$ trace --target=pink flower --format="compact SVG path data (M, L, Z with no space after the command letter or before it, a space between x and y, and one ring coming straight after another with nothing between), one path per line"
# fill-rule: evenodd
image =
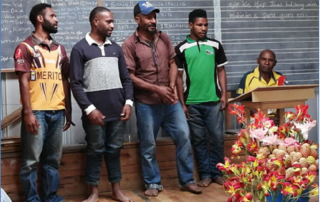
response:
M284 139L282 145L289 146L299 146L300 145L298 141L297 140L293 138L288 137Z
M257 128L259 129L250 130L250 137L253 138L254 138L260 141L265 138L265 136L268 131L269 130L265 129Z
M278 145L283 144L283 141L279 139L278 139L277 135L271 135L264 137L262 140L262 144L263 146L268 145Z
M316 125L316 120L311 121L313 122L309 122L302 124L294 122L294 124L296 128L300 129L304 139L307 140L308 138L308 133L312 128L313 127Z
M273 120L271 120L268 118L264 119L263 120L263 126L266 128L272 128L270 127L274 126Z

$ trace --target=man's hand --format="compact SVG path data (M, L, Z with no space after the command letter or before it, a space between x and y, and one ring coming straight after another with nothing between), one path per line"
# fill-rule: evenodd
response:
M173 104L177 102L177 97L174 92L174 89L170 88L171 87L161 86L157 86L157 91L156 91L157 93L166 105L167 104Z
M227 106L227 99L225 95L222 95L220 99L220 101L221 105L220 110L225 110Z
M63 126L63 131L65 131L69 129L70 125L76 126L75 125L72 121L71 111L70 110L66 110L64 111L66 118L66 122L64 128Z
M131 110L132 110L130 105L124 105L123 110L122 108L121 119L122 121L126 121L130 118L131 114Z
M38 131L38 130L40 127L40 126L37 119L34 114L30 112L30 113L25 114L24 117L24 121L27 132L28 132L32 134L37 135Z
M189 112L187 107L184 103L182 106L184 112L186 116L186 119L189 120L190 118Z
M92 111L88 116L90 122L95 125L103 125L105 124L103 120L106 117L97 109L96 109Z
M174 95L174 98L175 100L173 104L176 104L178 101L179 100L178 93L177 89L175 85L170 85L170 87L173 91Z

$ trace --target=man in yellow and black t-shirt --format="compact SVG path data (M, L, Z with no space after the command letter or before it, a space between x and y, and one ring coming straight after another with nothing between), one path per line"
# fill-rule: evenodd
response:
M271 50L267 49L262 51L257 59L258 66L252 71L248 72L243 76L241 80L238 88L236 92L236 96L246 93L256 88L261 87L276 86L283 85L284 80L284 76L279 72L273 71L274 68L277 62L275 53ZM279 115L276 109L268 109L268 114L270 118L274 120L275 124L278 125L279 123ZM256 111L256 109L251 109L250 113L251 117Z
M23 107L22 114L21 134L22 146L22 167L20 171L20 178L25 191L26 201L38 202L36 201L56 202L65 201L62 197L56 195L59 185L59 175L58 170L62 152L62 134L64 130L67 130L72 123L71 118L71 111L70 92L68 79L69 69L69 61L64 47L56 42L51 38L50 33L56 33L58 21L55 13L49 4L37 4L32 8L29 18L36 29L31 35L17 46L14 56L15 66L15 70L19 78L19 82L21 101ZM41 160L42 170L42 190L43 196L42 201L37 193L37 163ZM67 120L65 124L65 115Z
M261 87L274 86L278 86L279 80L282 74L273 70L277 62L276 57L274 52L270 50L263 50L257 59L258 67L257 67L252 71L247 72L242 78L240 82L239 86L236 92L236 96L246 93L256 88Z

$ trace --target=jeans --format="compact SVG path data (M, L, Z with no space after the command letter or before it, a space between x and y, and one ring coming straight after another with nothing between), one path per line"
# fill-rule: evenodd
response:
M64 201L62 197L56 195L59 185L60 178L58 170L62 153L62 136L65 119L65 115L63 110L58 110L54 111L33 111L33 113L37 119L40 126L36 135L30 133L26 131L26 127L24 121L22 121L21 128L22 154L22 167L20 171L20 177L26 196L26 202L41 202L40 198L37 192L37 165L40 160L42 167L42 180L43 202L57 202ZM24 118L22 114L22 120Z
M189 137L189 130L185 115L180 103L172 105L159 104L151 105L146 104L136 101L135 105L137 120L137 125L139 133L142 167L142 171L147 190L148 189L162 189L160 172L156 158L156 139L160 126L170 135L174 142L176 147L177 168L180 186L186 186L189 184L194 183L193 174L193 160L192 149Z
M189 122L192 143L194 147L195 154L199 175L201 179L210 178L214 179L219 176L223 176L216 166L217 163L224 163L224 144L223 129L224 119L223 112L220 108L221 104L218 102L207 102L209 103L196 104L188 105L188 109L190 117ZM209 148L208 147L208 138L210 143Z
M83 127L87 136L85 138L87 143L86 156L85 178L85 182L90 185L98 185L99 183L101 163L102 161L102 155L104 158L108 174L108 178L109 182L114 183L120 182L122 177L121 171L120 158L120 154L123 144L125 129L125 121L116 121L106 122L103 126L91 124L88 120L83 119Z

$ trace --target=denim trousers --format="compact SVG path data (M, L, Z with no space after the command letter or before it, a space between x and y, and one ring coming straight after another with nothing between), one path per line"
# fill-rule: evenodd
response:
M187 105L190 117L188 122L190 130L192 143L194 148L198 171L201 179L210 178L214 179L219 176L223 176L216 166L217 163L224 163L224 139L223 134L224 120L223 111L219 109L221 105L220 102L210 102L206 103ZM208 146L208 140L210 144Z
M38 162L41 162L42 180L42 195L43 193L42 201L47 202L59 202L64 201L62 197L56 195L59 186L60 178L58 171L62 153L62 138L63 128L65 121L65 115L63 110L57 110L53 111L34 111L32 112L37 119L40 126L37 134L32 134L26 131L26 127L24 121L22 121L21 128L22 156L22 167L20 171L20 177L25 193L27 202L41 202L40 198L37 192L37 166ZM22 114L22 120L24 118Z
M161 126L170 136L173 140L176 147L176 156L177 168L180 186L186 186L189 184L194 183L193 174L193 157L189 134L188 124L183 110L181 106L180 102L174 105L158 104L149 105L136 101L135 105L137 120L137 125L140 143L141 158L142 166L142 172L145 183L146 189L162 189L160 172L156 157L156 140L157 134Z
M109 182L114 183L120 182L122 177L120 159L120 154L123 143L125 131L125 122L120 120L107 122L103 126L91 124L88 119L83 119L83 127L85 131L86 135L85 139L87 143L86 154L85 181L88 185L97 185L99 184L101 164L102 162L102 157L104 157L105 162L108 174L108 178Z

